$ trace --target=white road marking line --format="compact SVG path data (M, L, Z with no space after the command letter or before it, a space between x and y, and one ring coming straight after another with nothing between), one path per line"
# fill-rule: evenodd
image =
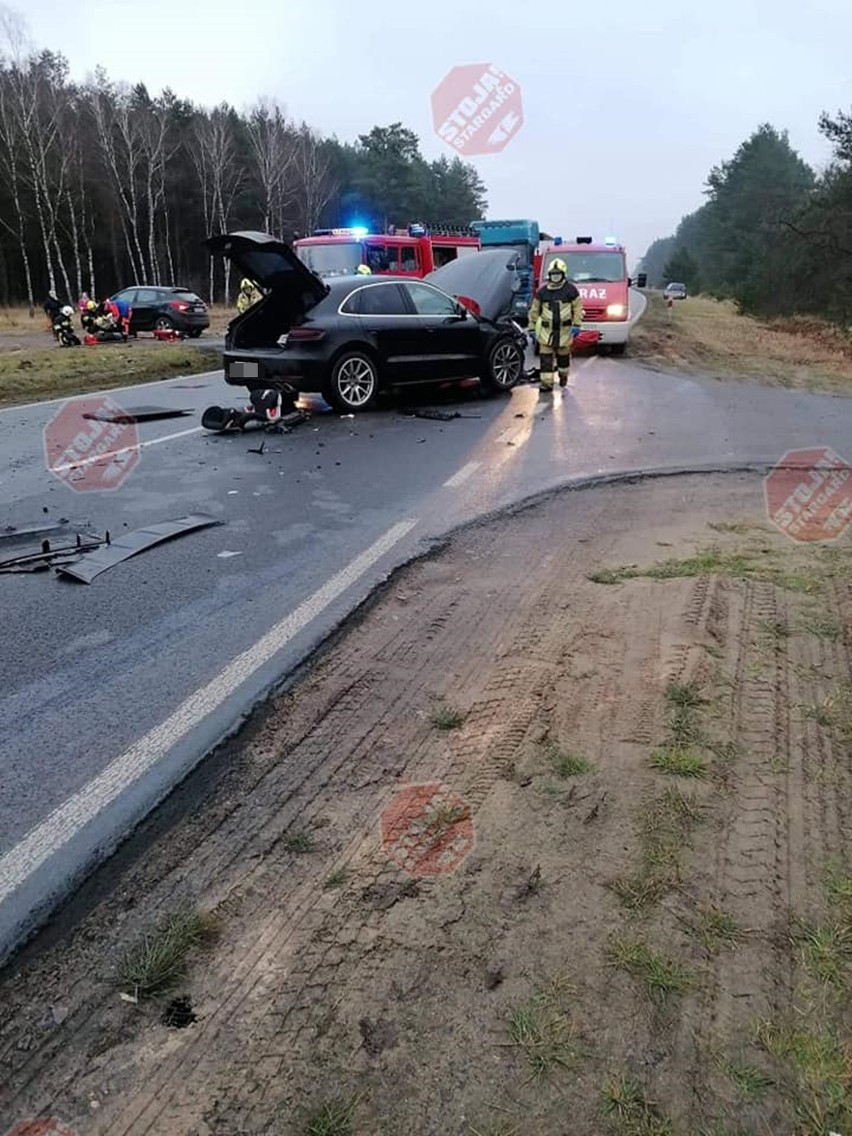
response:
M397 523L277 624L252 646L233 659L218 675L187 698L166 720L143 736L82 789L69 798L0 859L0 904L133 784L146 774L169 750L229 697L417 526L418 518L411 518Z
M116 458L143 448L198 433L204 431L201 426L139 442L137 444L110 451L71 463L65 463L61 465L48 467L50 472L64 472L84 467Z
M509 427L503 431L495 440L498 443L504 441L514 433L515 427Z
M68 395L61 397L0 408L0 414L5 414L84 399L95 398L101 395L139 390L168 383L180 382L180 380L209 378L223 375L222 369L214 371L182 376L174 376L173 378L154 380L145 383L133 384L101 390L84 392L78 395Z
M481 461L471 461L459 469L454 475L444 482L444 487L449 488L455 488L461 485L472 476L481 465Z

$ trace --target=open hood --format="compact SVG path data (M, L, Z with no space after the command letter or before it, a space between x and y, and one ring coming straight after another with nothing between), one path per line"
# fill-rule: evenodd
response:
M291 247L269 234L251 231L242 231L208 238L204 243L212 255L220 255L230 260L237 268L241 275L249 279L267 292L285 293L293 297L310 298L316 303L327 295L329 290L326 284L303 264Z
M463 300L473 300L478 309L478 314L492 322L509 318L512 312L513 302L522 285L518 271L519 255L516 251L503 247L483 250L463 256L427 275L425 279L446 292Z

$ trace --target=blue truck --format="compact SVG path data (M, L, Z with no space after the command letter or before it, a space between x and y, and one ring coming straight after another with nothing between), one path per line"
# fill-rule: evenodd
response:
M516 298L513 313L514 317L525 324L535 285L535 259L541 237L538 222L528 219L516 220L477 220L472 222L470 227L478 235L482 249L498 247L512 248L521 254L517 272L521 279L522 287Z

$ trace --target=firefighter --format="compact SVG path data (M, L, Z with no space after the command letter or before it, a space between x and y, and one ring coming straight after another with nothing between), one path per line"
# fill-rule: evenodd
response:
M554 354L558 371L560 388L567 386L570 363L572 342L580 333L583 316L582 300L576 286L568 280L567 266L563 260L556 258L549 265L546 284L535 293L529 312L529 324L531 335L538 344L540 356L540 388L542 392L552 392L554 384Z
M241 282L237 298L237 308L239 313L242 314L257 301L258 297L253 282L247 278L243 278Z
M359 275L372 275L372 271L368 264L359 264L355 271Z

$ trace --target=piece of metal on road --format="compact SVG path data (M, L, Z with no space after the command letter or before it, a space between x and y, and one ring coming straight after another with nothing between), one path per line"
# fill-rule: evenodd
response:
M111 411L104 409L94 412L88 412L81 415L85 419L113 423L130 424L188 416L192 414L192 410L150 406L132 407L115 411Z
M114 541L92 552L85 554L76 564L60 566L57 570L59 574L89 584L104 571L156 545L200 529L223 524L221 520L206 514L192 514L184 517L155 524L124 534Z

